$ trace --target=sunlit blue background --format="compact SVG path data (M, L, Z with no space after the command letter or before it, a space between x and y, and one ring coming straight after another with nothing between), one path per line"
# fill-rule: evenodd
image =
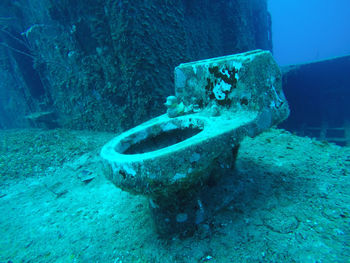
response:
M273 48L275 58L280 65L301 63L313 60L317 60L337 56L350 54L350 0L268 0L269 4L269 9L272 16Z

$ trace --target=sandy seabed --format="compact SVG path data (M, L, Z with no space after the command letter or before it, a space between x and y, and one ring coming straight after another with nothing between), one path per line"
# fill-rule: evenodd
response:
M163 262L311 262L350 262L350 148L295 136L283 130L272 129L255 138L246 138L241 145L234 173L239 193L225 208L218 210L214 217L200 224L194 235L186 238L174 237L164 240L157 236L145 197L132 195L117 188L103 177L99 153L102 145L112 138L113 134L80 131L58 130L30 130L0 131L0 262Z

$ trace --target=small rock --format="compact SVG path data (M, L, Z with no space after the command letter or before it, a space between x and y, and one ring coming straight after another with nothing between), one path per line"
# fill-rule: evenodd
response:
M82 170L78 176L81 181L85 183L88 183L92 181L96 176L90 171L86 170Z
M57 199L58 198L62 196L67 193L68 193L68 191L65 186L65 184L64 186L61 182L57 182L55 183L50 185L46 185L47 189L56 195Z
M209 255L206 256L201 259L202 262L207 262L213 259L213 257Z

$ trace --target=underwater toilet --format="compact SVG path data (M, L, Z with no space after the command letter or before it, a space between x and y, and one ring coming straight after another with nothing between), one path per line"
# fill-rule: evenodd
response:
M102 148L101 154L104 164L106 177L123 190L133 193L146 195L149 199L149 204L158 234L166 236L177 233L185 235L192 233L196 226L206 220L212 208L204 202L208 184L214 184L227 174L232 173L239 144L246 135L252 137L288 118L289 108L282 90L281 75L279 68L269 51L255 50L249 52L182 64L175 68L175 96L168 97L166 103L167 113L150 120L115 137Z

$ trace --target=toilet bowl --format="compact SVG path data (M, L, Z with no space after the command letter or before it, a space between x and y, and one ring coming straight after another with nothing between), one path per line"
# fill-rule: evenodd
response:
M245 136L254 136L285 119L289 113L288 105L282 91L281 74L269 51L256 50L240 54L182 64L175 69L175 85L176 97L171 97L166 104L168 108L167 114L154 118L115 137L102 148L101 157L105 164L105 176L117 186L132 193L145 195L149 198L151 211L159 234L164 236L174 233L190 233L195 225L205 220L205 210L210 210L201 201L208 183L217 182L220 177L232 172L239 144Z
M206 180L214 166L213 161L220 162L220 155L236 146L246 130L246 125L256 118L256 113L246 113L238 114L228 119L208 116L198 113L173 118L169 118L166 114L153 119L117 136L103 147L101 154L102 158L108 162L110 170L107 174L109 179L119 187L130 192L152 196L169 195L199 182Z

